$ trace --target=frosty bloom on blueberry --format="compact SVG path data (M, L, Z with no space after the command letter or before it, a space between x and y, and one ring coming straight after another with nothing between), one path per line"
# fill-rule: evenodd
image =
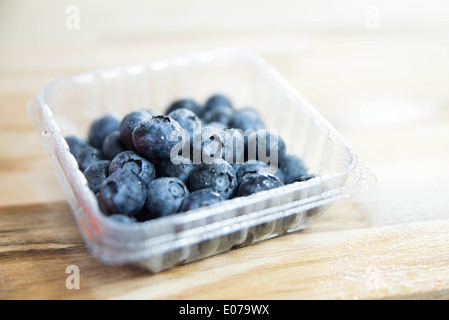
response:
M185 158L181 156L176 156L178 157L168 160L163 160L159 163L158 168L158 177L174 177L180 179L182 182L187 183L191 172L195 166L190 158Z
M157 114L153 112L145 110L140 110L138 111L134 111L129 113L125 115L121 122L119 127L120 137L122 142L128 150L135 150L134 145L132 139L132 133L138 124L143 120Z
M209 188L221 195L223 198L228 199L233 195L237 186L237 179L233 167L229 163L222 159L218 159L210 164L204 163L197 166L191 172L189 180L189 185L192 191L195 191L200 189Z
M247 196L255 193L272 189L282 186L283 184L279 179L279 178L274 175L268 173L261 172L257 173L252 173L245 175L238 187L236 194L239 197L243 196Z
M177 121L167 116L160 115L145 119L137 125L132 134L133 143L136 151L151 160L159 160L170 159L172 149L179 146L180 142L181 150L186 142L187 134Z
M69 149L87 181L87 186L96 196L100 210L115 221L123 223L136 223L176 214L184 214L188 211L206 207L236 198L242 198L293 183L302 183L317 176L309 172L302 158L288 152L287 145L277 130L268 130L256 109L249 107L238 109L227 95L217 93L211 96L202 104L190 98L180 98L173 101L163 114L150 110L137 110L126 113L121 119L114 115L107 114L97 118L91 123L85 138L69 135L65 137Z
M162 177L151 182L147 187L147 192L145 205L148 213L152 218L160 217L172 214L178 211L183 201L188 195L190 193L187 187L180 179L173 177Z
M137 175L141 179L146 186L153 181L156 177L156 170L152 162L140 155L133 151L128 150L120 153L115 156L110 163L109 170L109 174L112 174L117 171L123 169L131 171Z
M110 162L109 160L101 160L96 162L95 162L86 168L87 169L83 172L88 182L89 188L95 193L99 192L102 181L107 178L109 174L109 170Z
M77 155L77 159L79 166L80 170L83 171L87 169L90 165L98 161L105 160L105 158L101 150L97 148L90 146L88 146L80 151Z
M143 182L136 174L129 170L119 170L108 176L101 184L99 196L102 206L108 215L117 214L122 214L132 216L140 210L145 205L146 192L146 188Z
M98 118L94 121L89 129L88 136L88 141L91 146L95 148L101 148L103 144L104 140L110 133L114 131L119 130L120 125L120 121L117 116L110 114L105 115Z

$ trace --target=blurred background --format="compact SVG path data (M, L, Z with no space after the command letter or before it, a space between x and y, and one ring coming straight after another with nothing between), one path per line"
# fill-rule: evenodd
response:
M219 47L236 47L251 50L265 58L332 124L355 149L363 163L373 170L379 182L372 192L339 202L311 232L391 225L408 222L448 218L449 138L449 4L447 0L408 1L368 0L265 1L171 0L95 0L0 0L0 213L9 218L0 222L4 230L29 230L26 221L14 213L38 212L40 226L49 227L42 233L50 244L54 238L62 239L62 243L81 243L72 219L53 225L51 220L56 214L47 213L54 204L63 212L58 218L70 217L63 195L26 111L27 102L47 83L56 78L102 68L139 62ZM401 263L417 276L428 270L429 277L447 269L447 263L429 254L429 260L416 271L405 252ZM409 276L403 282L393 282L404 278L393 267L389 279L398 289L423 287L431 282L421 277L411 285ZM92 275L90 281L103 274L82 252L78 255ZM335 279L337 284L357 286L357 282L342 282L348 265L330 265L340 272ZM0 281L13 289L22 283L22 273L11 276L15 269L11 266L8 281ZM390 260L384 253L394 254L388 247L376 257L370 255L377 250L372 250L364 256L383 259L387 272ZM7 236L2 250L22 245L15 239L9 241ZM61 251L67 258L78 257L77 248ZM56 270L50 259L41 269ZM364 266L362 259L355 258L353 266ZM329 292L322 284L309 286ZM42 287L47 288L47 277L42 275ZM30 269L39 270L31 258ZM260 292L272 293L270 285ZM43 204L37 209L27 205ZM327 282L330 273L324 269ZM41 281L33 275L32 281ZM446 275L441 280L447 284Z

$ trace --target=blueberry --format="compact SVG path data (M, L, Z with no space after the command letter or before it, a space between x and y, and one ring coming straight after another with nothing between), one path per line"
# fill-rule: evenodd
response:
M307 175L307 169L302 159L294 154L287 154L280 163L279 167L284 175L284 180L285 184L289 184L295 182L303 176Z
M227 199L233 195L237 186L237 179L233 167L229 163L222 159L217 159L210 164L204 163L197 165L191 172L189 178L189 187L191 191L202 189L209 188L218 193L224 198Z
M238 186L237 190L234 197L239 197L248 196L262 191L269 190L282 186L283 184L278 177L272 174L266 173L253 173L246 175Z
M96 194L100 189L101 184L104 179L106 179L109 174L109 170L110 160L102 160L93 163L84 170L84 174L88 182L89 188Z
M117 171L124 169L131 171L141 178L145 185L147 185L156 178L156 171L155 167L152 162L141 156L134 151L127 150L120 153L113 158L110 164L109 170L109 174L112 174Z
M279 172L281 172L278 168L257 160L249 160L241 165L236 172L237 183L238 181L239 185L245 177L245 176L249 174L260 173L264 173L273 174L277 176L281 181L282 183L283 179L283 178L282 174L278 175Z
M246 159L251 160L259 160L277 167L282 160L286 154L286 146L284 141L280 135L273 131L263 129L259 129L261 130L254 131L249 134L245 140Z
M143 120L156 114L149 111L143 110L138 111L134 111L129 113L124 116L120 124L119 130L121 138L125 147L129 150L135 150L132 139L132 133L136 126Z
M89 146L81 150L78 154L77 159L80 170L84 172L87 168L88 167L95 162L102 160L105 160L104 156L101 150L100 149Z
M175 177L179 179L185 183L188 183L188 179L191 171L193 170L195 166L190 158L183 158L181 155L175 158L170 160L162 160L157 168L157 172L159 177Z
M249 129L256 131L260 129L265 129L265 125L258 112L253 108L245 108L240 110L236 110L234 113L233 118L230 124L231 127L240 129L244 132Z
M226 200L218 193L209 188L205 188L207 189L202 189L191 192L183 201L179 209L179 212L185 212L196 209L209 206Z
M106 178L102 183L100 188L99 195L101 206L107 215L118 214L123 214L128 216L132 216L143 208L146 196L146 188L143 182L136 174L129 170L118 170Z
M105 139L102 146L102 150L104 155L107 160L112 160L115 156L121 152L125 151L126 149L121 139L120 133L118 130L114 130L116 131L111 132Z
M80 151L85 148L89 146L88 142L84 139L74 135L69 135L71 136L66 136L65 139L69 147L69 150L72 155L76 158Z
M233 106L231 100L226 96L222 94L217 93L208 98L208 99L205 104L205 112L210 111L218 107L225 106L232 108L233 108Z
M188 98L183 98L175 101L167 108L166 113L167 114L168 114L173 111L180 108L186 108L194 112L198 117L202 117L204 110L203 112L203 107L198 104L195 100Z
M180 126L178 122L171 118L163 115L159 115L145 119L138 124L132 134L134 146L139 153L151 160L159 160L170 159L171 156L178 156L185 144L188 143L186 131Z
M88 132L88 141L90 145L96 148L101 148L104 140L108 134L115 130L119 130L120 122L122 121L115 116L111 114L106 114L96 119L91 125Z
M187 131L188 135L189 147L192 145L193 141L195 125L199 125L201 124L201 120L192 110L185 108L179 108L175 110L174 110L167 115L169 117L177 121L182 128Z
M147 187L147 195L145 205L146 210L149 215L154 218L170 215L176 213L179 209L183 201L189 193L189 191L185 184L179 179L171 177L164 177L153 180Z
M226 126L229 126L233 118L234 112L233 108L229 106L225 105L218 105L212 109L204 112L203 118L204 122L209 123L215 122L220 123L221 123Z

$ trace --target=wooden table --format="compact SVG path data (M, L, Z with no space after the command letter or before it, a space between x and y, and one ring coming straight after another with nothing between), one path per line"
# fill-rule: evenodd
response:
M304 5L293 1L259 2L173 1L155 2L127 1L125 6L117 1L50 1L28 2L11 0L0 3L0 299L449 299L449 94L447 88L449 77L448 8L444 1L429 0L424 8L416 2L403 1L395 5L380 0L361 4L357 1L341 1L338 6L323 0ZM89 255L26 111L27 101L45 84L52 79L99 68L149 60L176 54L223 46L235 46L255 51L268 60L329 120L354 147L361 159L377 175L378 183L374 190L338 202L309 229L233 251L153 275L135 267L105 267ZM80 274L80 289L67 289L71 266L78 266Z

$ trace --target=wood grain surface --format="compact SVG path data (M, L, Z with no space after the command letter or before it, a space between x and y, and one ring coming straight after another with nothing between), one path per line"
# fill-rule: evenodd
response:
M446 1L340 1L147 1L25 1L3 0L0 4L0 299L371 299L449 299L449 93L447 86L449 79L449 7ZM338 201L310 229L266 241L156 274L131 266L114 267L102 265L87 252L71 213L26 111L26 104L43 85L56 78L100 68L143 61L223 46L241 47L260 54L277 69L329 120L352 145L365 165L372 169L378 180L376 188L366 193ZM80 274L79 289L67 289L68 266L78 266Z

